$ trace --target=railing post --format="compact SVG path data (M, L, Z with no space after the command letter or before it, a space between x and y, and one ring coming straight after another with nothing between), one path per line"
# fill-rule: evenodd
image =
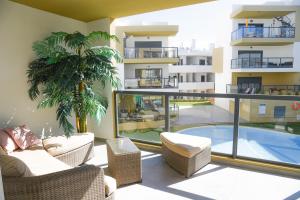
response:
M235 97L234 112L234 119L233 136L233 145L232 154L233 158L236 158L237 156L238 141L239 129L239 113L240 101L239 97Z
M165 130L166 132L170 132L170 117L169 113L170 115L169 111L170 107L169 109L169 95L167 94L166 93L164 97L165 97L164 101L165 99Z
M118 118L118 110L117 99L117 95L116 91L113 91L112 96L112 101L113 105L112 103L113 109L113 116L114 114L113 119L114 119L113 124L114 137L117 138L118 136L119 131L118 130L118 123L119 125Z

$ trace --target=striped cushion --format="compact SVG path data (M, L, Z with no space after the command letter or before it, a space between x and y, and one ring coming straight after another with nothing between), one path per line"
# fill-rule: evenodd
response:
M0 155L0 162L1 172L3 176L18 177L25 177L30 176L32 175L29 169L24 162L17 158L12 156L6 155Z

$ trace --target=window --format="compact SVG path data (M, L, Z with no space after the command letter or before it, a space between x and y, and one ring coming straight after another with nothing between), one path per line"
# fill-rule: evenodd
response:
M266 113L266 104L260 104L258 109L258 113L261 115L265 115Z
M210 56L208 57L207 58L207 65L212 65L212 57Z
M238 51L238 62L239 68L260 68L262 67L263 55L263 51L246 51L242 50L244 51Z
M179 65L183 65L183 60L184 59L180 58L179 63Z
M201 75L201 82L205 82L205 75Z
M160 79L162 75L162 69L154 68L152 69L136 69L135 72L135 76L136 78L145 79Z
M285 117L286 107L284 106L275 106L274 109L274 118L276 119L280 118L284 118Z
M162 41L135 41L135 48L161 48L162 46Z
M180 75L180 82L183 82L183 75Z
M204 59L200 59L199 61L199 65L205 65L205 60Z

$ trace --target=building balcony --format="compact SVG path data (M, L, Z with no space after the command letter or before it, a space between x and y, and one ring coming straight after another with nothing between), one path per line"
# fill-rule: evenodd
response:
M232 59L231 62L231 69L241 71L267 71L265 70L273 72L272 71L280 69L286 70L287 69L293 68L294 57L266 57L262 58L240 58Z
M248 84L245 83L241 85L234 85L228 84L226 88L226 93L233 94L256 94L275 95L300 95L300 85L262 85L252 84L250 83Z
M199 90L203 90L214 89L215 83L213 82L180 82L179 85L179 90L194 90L198 89Z
M176 47L171 47L151 48L132 48L126 47L128 48L124 48L124 63L127 64L157 64L174 64L178 63L179 60L178 55L178 48Z
M170 78L141 78L125 79L124 85L125 89L169 89L167 88L171 89L178 88L178 83L177 78L172 77Z
M234 46L279 46L286 45L294 43L295 39L295 27L242 27L232 32L231 37L231 45Z

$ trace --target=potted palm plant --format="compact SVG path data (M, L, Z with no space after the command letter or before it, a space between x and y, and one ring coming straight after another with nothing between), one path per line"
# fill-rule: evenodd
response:
M59 126L63 128L66 136L70 136L74 132L74 128L69 118L74 112L76 116L76 128L79 133L87 132L87 116L89 115L99 121L106 111L108 103L105 97L98 94L94 91L93 86L94 82L99 82L104 87L108 83L114 88L119 88L120 82L115 64L122 61L120 54L115 50L107 46L92 46L97 40L118 40L118 38L105 32L98 31L85 35L78 32L73 33L55 32L48 37L41 41L38 41L33 44L33 49L38 57L30 63L27 73L28 81L30 87L28 91L31 100L40 99L38 108L57 107L56 117L59 122Z

